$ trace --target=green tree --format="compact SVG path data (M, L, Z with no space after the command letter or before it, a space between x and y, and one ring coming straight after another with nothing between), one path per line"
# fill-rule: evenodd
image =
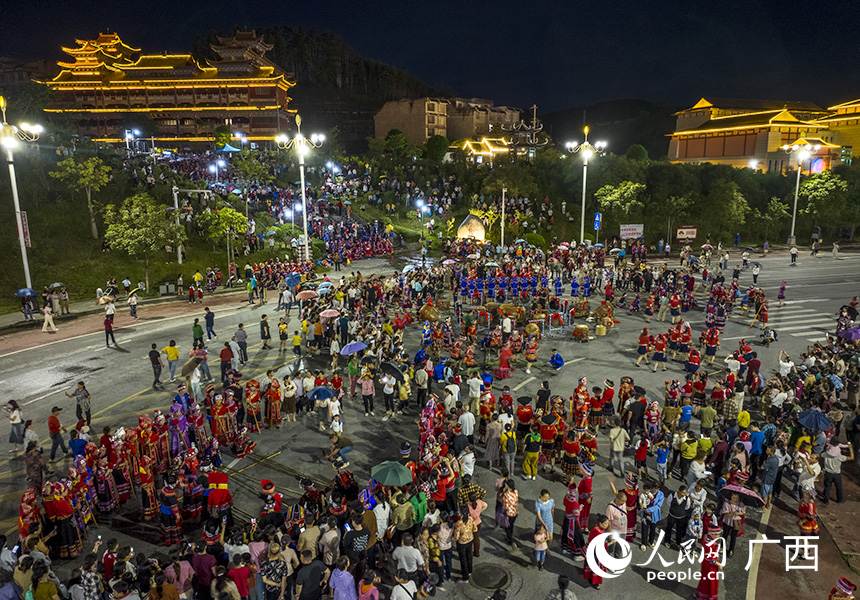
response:
M746 222L746 217L751 209L736 183L722 179L717 179L704 199L703 206L703 214L699 218L700 223L716 223L721 226L722 232L733 232Z
M646 188L645 184L623 181L616 186L606 185L599 189L595 194L599 207L612 220L619 224L624 219L639 219L646 202Z
M218 210L205 211L196 217L196 221L204 233L205 238L213 243L213 247L229 240L232 245L246 233L248 228L248 220L243 214L229 207L225 207Z
M129 255L144 260L146 288L150 290L149 267L151 258L158 253L163 253L166 246L177 246L185 241L186 236L183 227L175 222L174 217L170 215L166 207L157 203L149 194L141 193L126 199L119 208L111 204L105 207L104 216L107 227L105 236L113 248L127 252Z
M441 135L434 135L429 138L425 144L425 155L429 161L435 164L438 164L442 162L450 146L450 144L447 138Z
M231 131L228 126L222 124L215 127L213 132L216 148L220 148L227 144L231 141L232 137Z
M261 152L259 151L243 148L241 152L232 158L230 162L235 171L239 174L241 178L253 182L259 182L264 183L270 181L273 177L272 173L265 162L261 160Z
M92 195L108 184L110 168L98 157L92 157L80 161L72 157L61 161L57 165L57 170L50 172L50 176L62 181L70 191L85 191L91 224L91 231L93 239L98 239L99 235Z
M530 166L524 163L507 163L496 167L483 181L483 189L485 193L500 196L503 188L507 188L507 198L523 197L535 198L540 190Z
M765 228L764 233L764 240L768 241L769 229L772 227L777 228L790 217L789 206L776 197L772 197L769 201L766 209L762 211L757 209L753 211L755 220L764 223Z
M841 219L846 208L846 202L848 186L842 178L831 171L825 171L821 173L811 175L801 182L799 193L799 198L805 202L799 210L800 214L810 217L816 222L821 224L836 223Z
M625 155L628 160L644 162L647 162L649 159L648 153L645 147L639 144L632 144L628 149Z

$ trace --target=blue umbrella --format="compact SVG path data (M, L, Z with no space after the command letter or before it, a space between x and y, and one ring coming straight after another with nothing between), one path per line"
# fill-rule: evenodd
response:
M285 282L289 287L293 287L297 286L300 282L300 276L294 273L289 275L285 278Z
M354 341L347 344L343 347L341 351L341 355L347 356L361 351L367 348L366 344L358 341Z
M22 288L13 294L17 297L28 297L37 295L36 291L30 288Z
M407 273L411 271L415 268L414 265L407 265L403 268L402 273Z
M592 246L596 247L600 247L600 248L604 247L604 244L602 243L597 243Z
M830 421L824 413L818 410L809 409L799 413L798 420L802 425L808 429L816 431L826 431L829 427L831 423Z
M324 386L317 386L311 390L308 394L308 399L315 401L319 400L328 399L334 397L334 391L330 387Z
M267 237L272 236L273 236L277 233L274 231L268 231L266 234Z
M318 289L321 288L327 287L331 287L333 285L332 282L328 281L324 281L324 282L320 284Z
M516 239L514 243L523 243L527 240L521 239Z
M333 288L329 287L325 287L321 286L317 289L317 293L323 295L321 294L326 294L331 292Z

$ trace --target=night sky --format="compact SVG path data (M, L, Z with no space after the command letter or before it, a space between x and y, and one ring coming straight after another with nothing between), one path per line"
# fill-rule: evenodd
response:
M512 1L364 2L333 0L319 2L272 0L217 2L151 0L147 2L102 2L72 3L46 0L32 4L21 2L7 3L1 17L0 56L60 59L59 46L109 30L117 31L128 44L150 51L189 52L194 36L214 30L283 25L330 30L340 35L361 54L404 69L432 84L448 84L460 95L493 98L497 103L525 107L537 102L540 113L622 98L635 98L688 106L704 95L787 100L811 100L825 106L860 97L860 12L852 2L814 3L793 0L700 2L651 1L641 2Z

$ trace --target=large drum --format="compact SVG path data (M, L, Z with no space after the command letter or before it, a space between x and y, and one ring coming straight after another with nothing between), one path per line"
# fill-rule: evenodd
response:
M572 333L573 338L578 341L588 341L589 337L589 329L588 325L579 324L575 326L575 327Z

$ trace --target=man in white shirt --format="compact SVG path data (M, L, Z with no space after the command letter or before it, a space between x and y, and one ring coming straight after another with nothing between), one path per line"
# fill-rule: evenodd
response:
M780 376L784 377L788 376L790 372L794 369L795 365L790 359L789 355L784 351L780 351L779 358L779 372Z
M481 390L484 381L478 376L478 371L473 371L470 378L466 382L469 388L469 403L468 410L478 415Z
M396 584L391 588L390 600L414 600L417 596L417 588L415 583L409 579L409 575L404 569L398 569L398 570L395 576Z
M502 321L502 329L503 341L507 341L510 336L512 332L512 321L509 316L506 315Z
M513 416L509 411L502 410L499 414L498 419L502 426L502 431L504 431L507 424L513 424Z
M447 378L448 385L444 386L446 391L450 391L454 398L456 402L460 402L460 386L454 383L453 377L448 379Z
M811 454L806 460L798 477L798 485L801 491L807 491L816 498L815 483L821 471L821 466L817 455Z
M475 418L474 414L468 411L464 411L459 418L457 422L461 425L462 434L466 436L470 444L474 444L474 434Z
M418 568L424 566L424 560L419 550L413 546L414 540L412 534L406 533L402 536L401 545L395 549L392 555L396 562L398 569L404 570L407 574L409 579L413 579L418 570Z
M473 476L476 462L476 458L470 446L467 446L458 457L460 464L461 472L462 476Z
M417 408L422 409L426 404L428 385L428 376L426 370L420 366L415 370L414 379L417 389Z

